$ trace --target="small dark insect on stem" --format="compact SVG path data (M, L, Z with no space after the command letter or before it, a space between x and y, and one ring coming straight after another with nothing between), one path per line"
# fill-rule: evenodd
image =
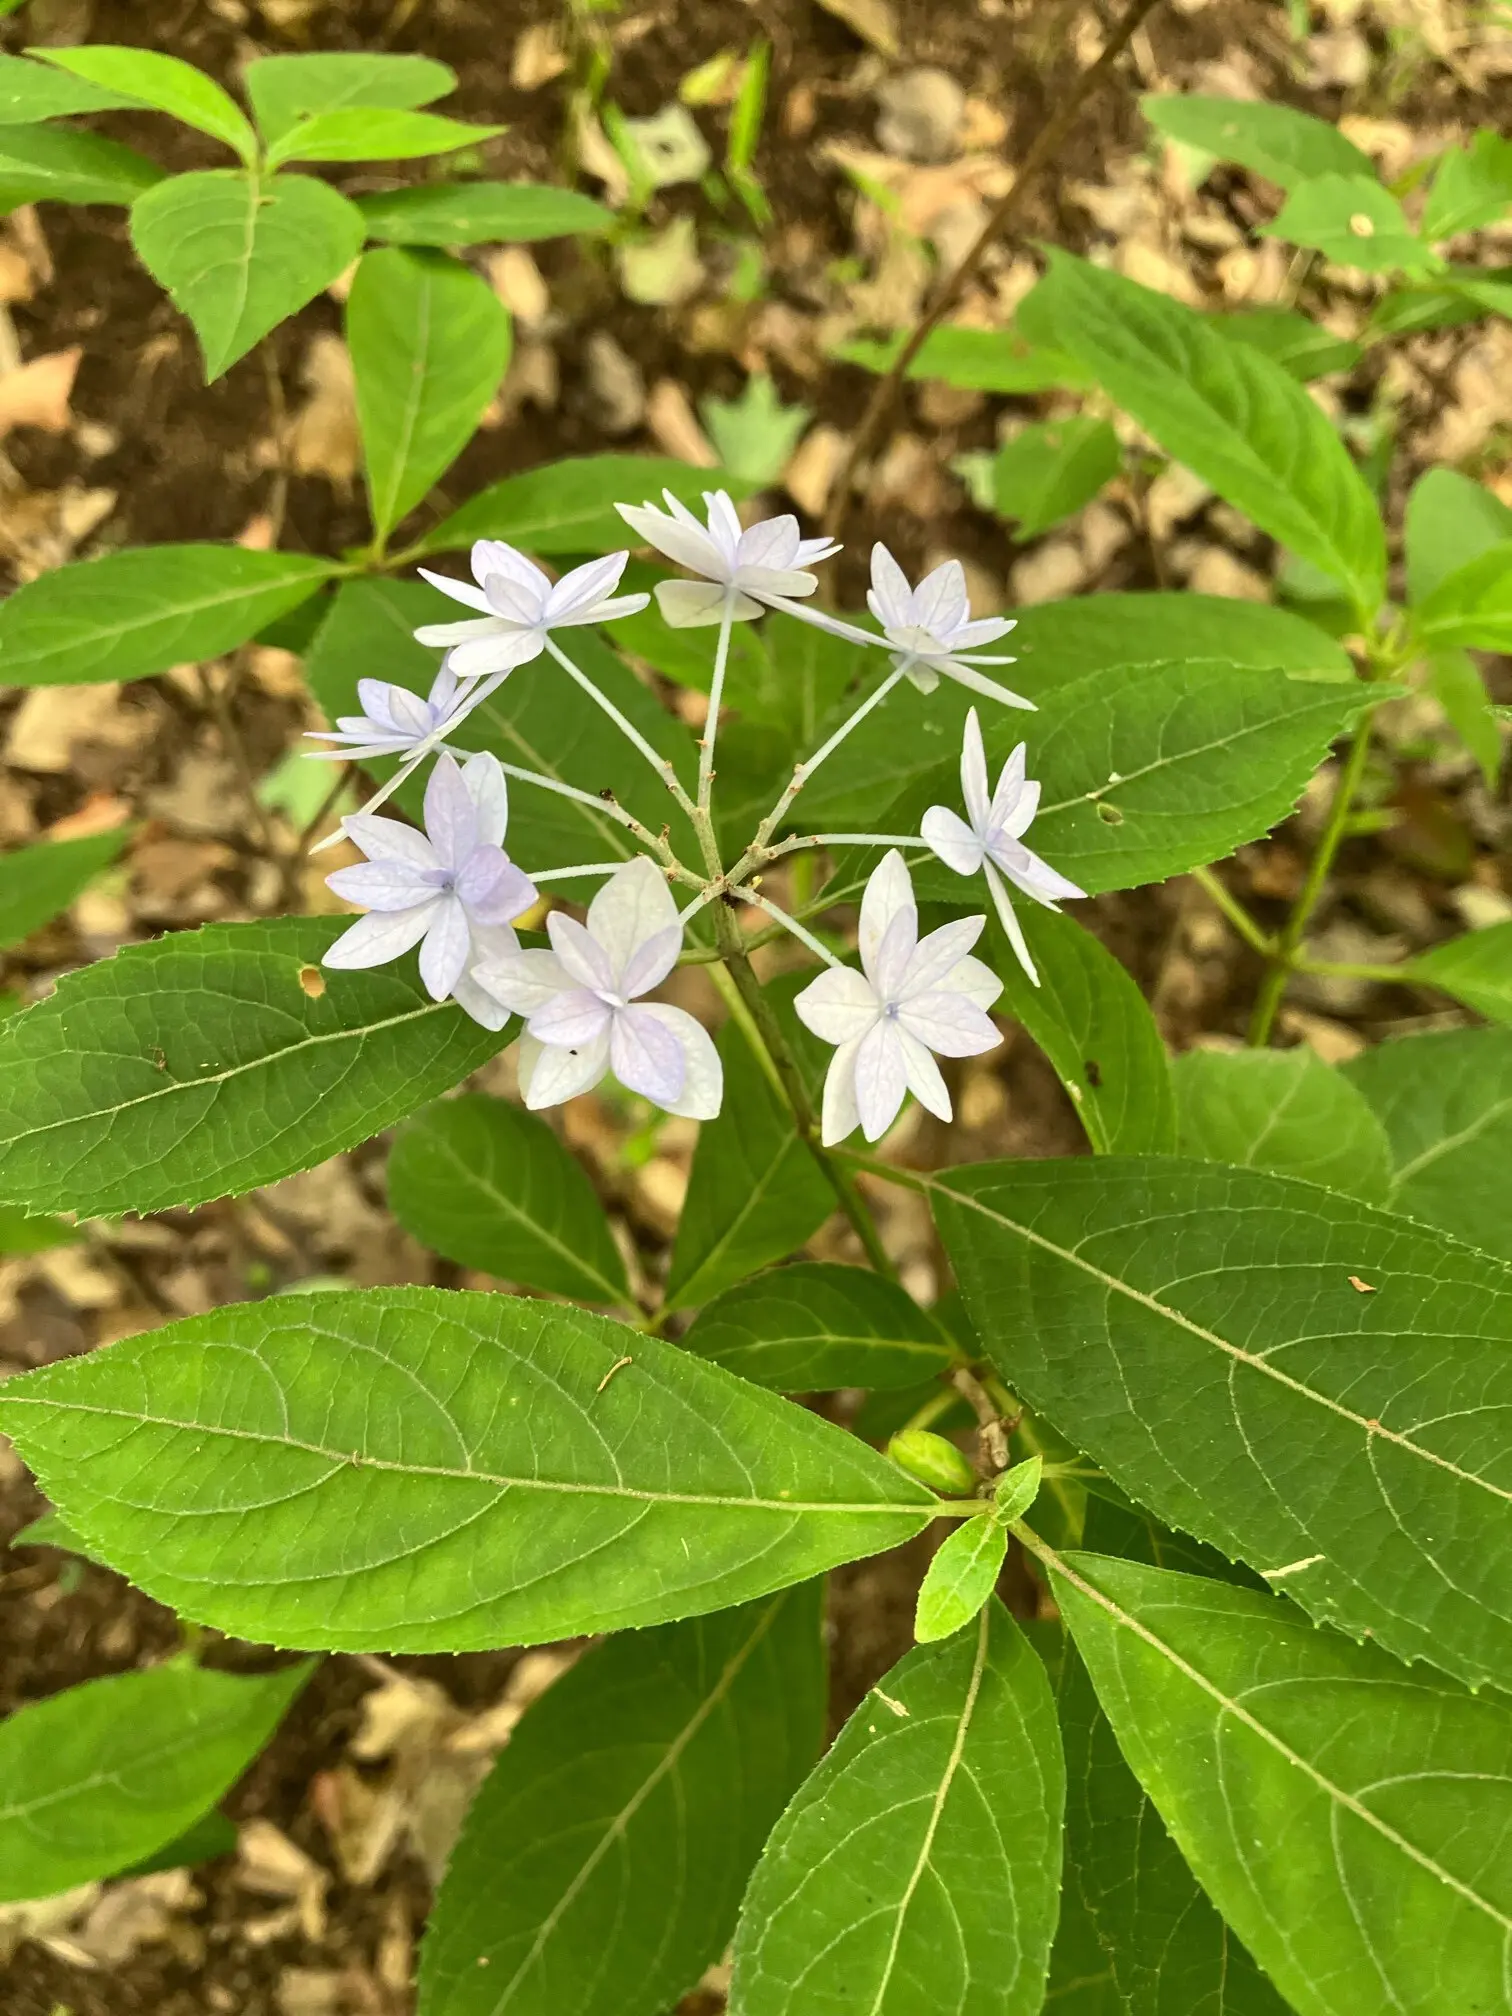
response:
M979 270L993 244L1014 225L1035 177L1059 155L1088 98L1099 88L1137 31L1160 0L1132 0L1098 57L1077 78L1063 97L1057 112L1036 135L1017 170L1013 182L962 259L938 289L933 302L915 326L896 359L875 386L829 494L824 529L828 536L837 536L847 512L854 475L879 438L895 404L909 367Z

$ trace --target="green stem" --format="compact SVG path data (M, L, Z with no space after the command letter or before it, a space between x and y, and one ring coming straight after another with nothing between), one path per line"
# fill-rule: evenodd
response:
M1243 940L1264 956L1271 957L1275 951L1275 941L1263 929L1210 868L1200 867L1192 871L1193 878L1209 897Z
M919 1407L906 1421L899 1433L928 1428L952 1408L960 1397L953 1386L946 1386Z
M1356 794L1365 772L1370 752L1370 720L1361 722L1340 771L1330 812L1301 893L1272 950L1272 964L1261 985L1247 1038L1251 1047L1266 1047L1309 921L1318 902L1345 834Z
M796 1130L834 1192L838 1204L857 1235L875 1271L896 1282L898 1270L885 1249L869 1208L833 1151L822 1145L819 1122L793 1054L748 958L739 930L724 903L716 902L714 909L723 973L741 1004L740 1024L792 1114ZM716 983L722 968L713 967Z

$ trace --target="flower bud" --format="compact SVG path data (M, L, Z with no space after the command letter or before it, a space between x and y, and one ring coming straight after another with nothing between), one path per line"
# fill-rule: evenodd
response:
M900 1468L935 1491L947 1496L965 1496L975 1491L978 1481L975 1471L961 1451L944 1437L923 1429L904 1429L891 1438L886 1452Z

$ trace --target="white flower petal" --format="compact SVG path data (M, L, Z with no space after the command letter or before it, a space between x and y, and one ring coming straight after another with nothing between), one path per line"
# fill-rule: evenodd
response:
M417 570L421 577L441 592L456 601L487 615L491 615L491 606L486 595L480 586L455 580L422 567Z
M509 803L507 779L496 756L483 750L469 757L462 767L462 779L477 813L479 842L486 845L501 846L507 832Z
M544 634L537 630L507 630L497 622L493 634L471 642L457 644L451 652L452 667L458 677L471 679L513 670L539 657L545 649Z
M474 542L470 552L470 563L475 579L482 583L489 574L512 581L519 588L532 594L537 604L543 603L552 586L550 577L526 555L503 541L485 539Z
M415 640L424 646L449 648L471 641L502 635L502 626L497 616L491 613L485 617L452 622L422 625L413 632Z
M683 1088L679 1098L667 1105L666 1110L679 1116L701 1120L713 1119L722 1105L723 1083L722 1065L715 1045L707 1030L687 1012L669 1004L647 1003L635 1012L654 1018L670 1031L681 1047L685 1069Z
M882 857L867 882L860 908L858 942L863 967L870 975L883 938L895 915L904 909L915 910L911 879L903 854L892 848Z
M683 943L682 925L675 923L667 929L656 933L639 945L631 955L619 977L619 990L628 998L635 998L648 992L662 981L674 968Z
M798 994L792 1005L800 1021L824 1042L839 1045L863 1036L880 1014L875 991L863 975L850 968L828 968Z
M898 1024L908 1035L940 1055L955 1057L977 1055L996 1047L1003 1038L986 1013L962 993L942 989L917 996L899 1006Z
M433 999L441 1002L450 995L466 968L470 949L470 935L466 908L454 894L448 892L436 899L431 922L422 943L419 962L421 979Z
M575 982L555 953L542 949L499 951L489 944L490 933L474 932L475 939L483 939L482 955L474 969L474 977L499 1003L527 1018L542 1010L557 994L572 988Z
M819 584L816 576L805 570L741 566L735 577L738 585L752 595L762 599L807 598L816 594Z
M638 613L649 605L651 598L650 593L635 593L601 601L553 620L553 627L570 627L615 621Z
M1027 744L1021 742L1014 748L1002 769L989 806L987 819L981 823L981 830L1002 829L1015 816L1026 787ZM1035 801L1037 806L1039 788L1035 786Z
M673 1033L659 1020L638 1006L615 1011L610 1036L610 1067L621 1084L665 1109L677 1101L683 1092L686 1066L683 1048Z
M670 627L708 627L722 621L728 591L724 585L706 582L668 580L655 584L654 591L661 615ZM752 620L764 613L761 605L738 592L731 603L731 620Z
M610 985L620 988L635 953L648 941L678 927L676 902L661 870L645 856L635 856L601 886L588 908L587 929L602 949L614 977Z
M858 1043L855 1059L855 1099L864 1137L873 1143L887 1131L901 1107L907 1088L901 1043L894 1023L880 1019Z
M1037 815L1041 797L1041 784L1033 779L1020 783L1015 797L1002 816L993 820L993 824L1009 839L1018 840L1027 830Z
M916 953L917 939L917 912L911 905L895 914L884 935L868 975L879 1001L890 1004L902 993Z
M1086 892L1049 865L1020 842L1004 836L995 842L989 851L989 865L998 868L1023 892L1047 907L1054 907L1060 900L1074 900L1084 897Z
M608 1036L613 1012L596 993L587 987L573 987L560 992L529 1018L530 1033L539 1041L555 1047L577 1048Z
M973 957L966 957L941 982L943 991L960 994L985 1011L991 1008L1003 992L1003 984L996 974L983 962Z
M987 828L990 804L986 760L979 720L976 709L971 707L966 718L960 770L964 803L969 824L977 834L984 834Z
M904 1026L899 1029L899 1045L908 1089L927 1110L942 1121L949 1122L954 1115L947 1085L928 1046Z
M820 536L809 538L800 538L791 563L804 569L818 564L839 553L842 549L842 541Z
M404 861L382 859L349 866L326 876L327 885L335 894L365 910L395 912L434 900L440 892L435 875Z
M821 1121L821 1145L833 1146L846 1139L860 1124L855 1085L855 1059L862 1038L858 1037L840 1045L830 1063L824 1085Z
M973 650L982 645L997 641L1017 627L1016 619L992 617L965 622L957 626L951 637L952 647L957 650Z
M885 546L878 542L873 547L871 557L871 587L867 597L868 606L884 629L904 626L911 621L912 590L901 567Z
M331 945L323 956L322 965L339 970L365 968L388 963L410 950L425 934L432 920L435 902L433 898L406 911L371 913L359 919Z
M912 622L930 632L947 645L969 618L969 602L963 568L959 560L952 559L943 563L922 579L912 596Z
M942 983L944 976L970 953L987 922L983 915L951 921L926 935L918 944L901 985L894 990L894 998L903 1001L931 992Z
M554 910L546 917L547 931L553 950L570 977L571 984L603 993L616 992L616 976L613 963L591 930L561 911Z
M995 907L1016 958L1033 985L1039 986L1039 976L1007 890L992 862L988 860L983 867Z
M800 543L800 531L797 518L789 513L758 522L739 534L736 555L737 565L741 572L751 568L789 570L794 566Z
M347 815L342 824L344 833L371 860L391 860L404 862L422 870L436 870L442 866L429 839L415 828L403 822L368 813Z
M936 856L956 873L966 877L980 872L985 851L983 842L977 833L953 811L936 805L926 811L921 822L921 837Z
M491 606L503 625L510 630L546 627L547 590L536 584L526 585L503 574L491 573L483 576L483 585Z
M500 1003L479 984L474 966L469 966L456 983L451 997L473 1021L495 1032L502 1030L509 1020L511 1011Z
M736 507L727 492L703 492L703 499L707 512L708 534L726 564L732 565L737 563L743 533ZM663 493L668 495L668 502L673 503L669 493Z
M648 503L641 506L618 504L616 509L643 541L679 565L707 578L723 581L728 571L726 563L708 533L694 523L685 525Z
M943 657L933 661L933 668L970 690L1008 706L1028 711L1037 711L1036 703L1018 695L969 665L960 657ZM1001 662L1016 662L1010 658Z
M546 599L545 613L548 624L563 621L574 613L588 608L610 596L621 577L628 560L628 552L620 551L586 563L569 571L551 589Z
M460 767L448 752L440 756L433 768L426 790L424 804L425 829L441 865L448 870L456 871L476 847L480 838L478 809L464 781Z
M537 1110L558 1104L591 1089L606 1075L609 1067L609 1040L607 1030L601 1039L575 1050L539 1044L527 1031L521 1035L518 1060L519 1081L528 1109Z

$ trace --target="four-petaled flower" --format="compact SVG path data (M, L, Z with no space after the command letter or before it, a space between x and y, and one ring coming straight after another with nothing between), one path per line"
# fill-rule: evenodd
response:
M704 1120L720 1111L723 1069L709 1034L691 1015L674 1006L637 1000L664 980L675 964L684 939L675 903L662 874L647 857L636 857L617 870L591 901L586 926L555 910L546 919L552 949L519 951L481 964L475 978L505 1008L527 1018L519 1054L519 1080L528 1108L556 1105L595 1086L611 1069L622 1084L668 1112Z
M468 1014L488 1028L502 1028L508 1014L477 986L472 969L479 960L515 951L518 941L510 924L538 901L534 884L510 860L502 846L508 820L507 783L495 757L475 754L462 769L448 753L437 760L425 793L425 832L395 820L360 813L343 820L343 829L369 859L326 877L331 890L368 911L328 949L323 963L334 968L364 968L387 963L420 943L420 976L433 1000L454 997Z
M987 677L977 667L1015 663L1013 656L980 654L974 647L996 641L1015 627L1013 618L971 619L964 572L959 561L949 560L933 570L914 589L886 547L877 542L873 548L868 606L883 629L895 663L922 693L933 692L941 675L1003 704L1033 711L1035 704Z
M814 596L819 583L810 568L841 550L837 541L802 538L797 519L790 515L765 520L743 530L731 498L724 492L703 493L708 516L706 526L669 491L665 491L666 512L652 503L616 506L621 516L650 546L703 580L658 582L655 591L662 616L673 627L690 627L761 616L764 607L785 608L790 599Z
M951 1100L934 1056L968 1056L983 1053L1003 1040L986 1012L1002 991L996 975L969 954L985 923L985 917L956 920L918 939L918 915L908 868L896 848L885 855L867 883L860 910L859 947L862 970L830 968L797 995L794 1008L805 1025L824 1041L838 1046L827 1072L823 1096L822 1141L827 1146L841 1142L860 1124L867 1141L876 1141L889 1128L909 1090L942 1121L952 1118Z
M1012 948L1031 981L1038 986L1038 975L1002 877L1041 905L1054 911L1061 900L1083 897L1087 893L1024 846L1022 839L1037 813L1041 786L1026 779L1026 746L1021 743L1013 750L990 797L983 740L975 708L967 716L961 762L961 780L967 819L942 806L928 808L921 823L921 836L936 856L959 875L983 874Z
M357 684L358 699L365 712L359 716L338 717L336 731L311 731L311 738L338 746L308 753L320 759L361 761L388 755L408 756L424 743L427 749L440 747L453 718L467 710L458 704L463 693L449 659L444 660L425 700L408 688L374 679L360 679Z
M466 621L423 625L413 634L422 645L447 647L453 674L464 679L510 671L536 658L545 650L548 633L555 629L591 625L636 613L648 605L648 595L614 596L629 554L617 552L573 569L556 582L521 553L499 540L478 540L471 549L471 565L477 587L420 568L425 579L453 599L481 613Z

